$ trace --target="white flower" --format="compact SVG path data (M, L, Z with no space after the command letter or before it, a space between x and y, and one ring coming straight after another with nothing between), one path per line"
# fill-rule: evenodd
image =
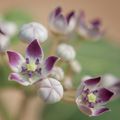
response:
M64 84L63 82L65 88L67 89L71 89L73 86L72 80L71 77L67 76L66 77L64 80Z
M2 30L5 34L6 35L9 37L11 37L15 35L17 31L17 27L15 23L11 22L4 21L0 22L0 26L1 32Z
M0 34L0 52L6 52L4 51L8 48L9 42L10 41L8 37L4 35Z
M63 59L63 60L70 61L74 59L75 59L76 55L75 49L70 45L63 43L59 45L57 49L57 55Z
M72 69L75 73L79 73L82 69L82 67L81 66L77 60L72 60L71 62L70 60L70 65Z
M56 79L60 81L63 80L64 76L64 72L62 68L58 67L54 67L51 72L50 75L51 77Z
M44 79L38 82L37 84L39 88L38 90L38 94L45 102L50 103L54 103L60 101L63 96L63 88L60 82L57 80L53 78L48 78Z
M48 36L48 32L46 28L41 24L36 22L30 22L32 23L25 24L21 27L20 34L19 33L21 40L24 40L25 42L29 42L29 43L34 40L36 39L40 41L41 43L47 40Z

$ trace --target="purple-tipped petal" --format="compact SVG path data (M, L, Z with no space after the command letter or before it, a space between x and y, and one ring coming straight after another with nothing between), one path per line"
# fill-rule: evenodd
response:
M45 61L45 70L48 72L50 72L54 66L56 62L58 59L59 58L55 56L52 56L48 57Z
M60 6L56 8L53 12L55 16L55 17L59 15L61 13L62 9Z
M91 23L94 28L100 28L98 27L102 24L101 23L100 19L94 19Z
M97 116L101 115L106 112L110 111L110 109L108 108L102 107L104 108L98 108L94 110L93 111L93 115L91 116Z
M28 46L26 50L26 58L32 58L36 60L37 59L41 59L43 57L43 53L42 49L39 44L37 40L35 40L31 42Z
M92 78L84 81L85 84L89 86L95 86L99 84L101 79L101 77L95 77L97 78Z
M56 29L60 31L58 32L64 32L67 26L67 22L64 16L60 14L60 15L55 18L55 21L52 21L55 23L53 23Z
M97 95L98 93L98 97L102 102L106 102L110 100L114 93L109 90L105 88L101 88L99 89Z
M21 66L25 61L21 54L20 54L16 52L11 51L7 51L7 53L9 61L10 66L13 71L17 72L21 70Z
M67 23L69 23L71 19L71 18L75 16L75 12L73 11L71 11L66 17Z
M88 107L84 105L83 106L82 104L78 106L81 112L89 116L93 115L92 114L92 110Z
M9 80L15 81L20 84L26 86L30 85L30 82L25 79L27 78L25 78L21 75L17 73L11 73L9 76Z

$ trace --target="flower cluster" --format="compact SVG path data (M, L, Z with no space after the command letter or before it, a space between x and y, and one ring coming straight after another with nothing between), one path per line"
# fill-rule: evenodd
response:
M70 36L70 38L73 33L77 32L80 36L79 38L91 39L96 40L100 39L104 35L104 31L101 27L101 21L98 19L94 19L91 23L87 23L85 19L85 15L83 11L78 15L73 11L69 12L65 17L62 12L62 7L57 7L50 13L48 21L51 32L53 36L53 40L55 40L52 45L49 45L49 51L53 53L45 59L43 50L41 44L48 39L48 30L41 24L37 22L33 22L25 24L22 26L19 32L19 36L20 40L28 43L28 46L26 48L25 55L24 57L19 53L15 51L7 50L7 53L9 65L13 72L9 76L9 80L14 81L24 86L34 85L36 89L38 94L44 102L50 103L54 103L59 101L63 98L63 101L66 97L66 93L63 97L63 93L70 90L70 95L72 95L72 91L76 94L75 88L73 85L74 75L75 75L81 72L82 68L79 62L76 58L77 58L76 47L74 48L71 44L70 46L71 40L65 40L63 41L61 36ZM113 77L107 77L103 76L101 80L101 76L96 78L88 76L81 80L80 86L77 91L76 99L76 103L81 112L89 116L99 116L105 112L109 111L109 108L105 107L106 103L117 96L120 90L120 82ZM9 40L7 36L11 36L15 33L16 29L13 24L4 23L0 23L0 40L1 38L0 47L0 52L6 50ZM61 59L60 63L57 66L55 65L59 58ZM110 81L108 85L108 80Z

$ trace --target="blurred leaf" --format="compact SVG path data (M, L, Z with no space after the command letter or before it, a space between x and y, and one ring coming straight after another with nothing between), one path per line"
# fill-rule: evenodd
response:
M10 21L14 22L19 26L20 26L25 23L32 21L32 17L27 13L21 10L18 10L14 9L16 10L11 10L5 13L4 15L4 19Z

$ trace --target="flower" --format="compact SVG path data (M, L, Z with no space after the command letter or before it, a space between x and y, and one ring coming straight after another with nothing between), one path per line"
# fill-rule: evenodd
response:
M9 75L9 79L17 82L23 85L27 86L32 84L41 79L46 77L48 74L49 76L49 74L57 60L58 60L58 57L54 56L50 56L45 60L43 60L43 52L41 46L39 45L37 40L35 40L31 42L28 46L26 50L26 55L24 60L24 58L21 54L13 51L7 51L8 59L9 57L9 62L10 66L13 71L14 72Z
M39 80L37 84L38 86L38 94L45 102L50 103L54 103L60 101L63 96L63 88L60 82L57 80L53 78L46 78L44 79L40 81Z
M60 7L58 7L54 9L51 13L49 17L48 23L49 23L50 28L52 31L53 32L56 34L63 34L64 35L69 33L73 31L76 25L76 16L74 11L72 11L65 16L62 14L62 8Z
M94 40L98 40L103 36L105 31L103 30L100 19L96 19L92 20L89 24L86 23L85 18L85 13L82 11L80 14L79 18L78 16L78 21L77 30L79 35L83 37L88 39L89 38L93 39Z
M50 74L51 77L56 79L60 81L64 79L64 72L62 68L58 67L55 66L52 70Z
M104 105L112 98L113 94L113 92L109 90L108 89L103 87L100 85L101 77L95 77L97 78L92 78L82 81L82 82L79 89L78 88L76 100L77 105L80 110L81 111L87 115L90 116L98 116L104 113L105 112L109 111L109 108L106 108Z
M73 46L63 43L62 43L58 45L57 50L57 55L63 59L63 60L67 61L71 61L75 59L76 55L75 48L74 50Z
M19 32L20 39L26 42L30 43L31 41L36 39L42 43L43 42L47 40L48 36L48 32L46 28L41 24L36 22L30 22L32 23L25 24L21 27L20 34Z
M6 51L8 47L9 43L10 40L8 36L6 36L4 32L1 30L0 31L0 53L2 53Z
M2 21L1 23L0 21L0 30L3 31L6 36L11 37L15 35L17 31L17 25L15 23L6 21Z

